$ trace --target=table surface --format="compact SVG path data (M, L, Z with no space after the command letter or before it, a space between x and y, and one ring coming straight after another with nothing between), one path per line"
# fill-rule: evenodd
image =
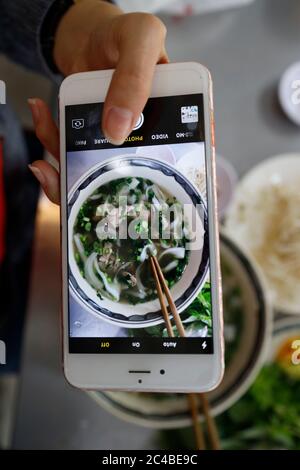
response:
M262 160L275 154L298 151L300 147L300 129L288 121L281 111L276 98L278 80L285 69L293 62L300 60L300 2L296 0L258 0L247 7L175 21L169 18L163 18L168 27L167 48L172 61L200 61L211 70L214 83L217 152L231 161L241 175ZM25 340L23 373L18 416L14 444L16 448L53 449L136 449L155 448L154 435L152 431L128 424L113 417L99 407L85 394L69 387L64 380L60 365L58 314L59 306L59 282L57 273L59 268L57 212L53 209L49 217L49 209L40 211L37 233L29 315Z

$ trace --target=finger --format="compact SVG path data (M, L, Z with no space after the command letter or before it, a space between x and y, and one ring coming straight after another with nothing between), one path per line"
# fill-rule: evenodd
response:
M53 203L58 204L60 203L59 178L59 174L51 164L42 160L38 160L29 165L29 168L41 185L44 191L47 196Z
M102 124L105 135L113 144L120 145L130 133L145 105L150 93L155 66L160 61L164 62L168 60L165 51L164 42L166 33L166 29L159 19L151 15L144 14L131 14L123 29L118 31L119 51L119 57L106 98L104 107ZM137 21L136 15L140 16Z
M37 137L49 153L59 160L59 132L57 126L52 117L49 108L43 100L36 98L31 98L27 100L31 110L31 111L35 128L35 132Z

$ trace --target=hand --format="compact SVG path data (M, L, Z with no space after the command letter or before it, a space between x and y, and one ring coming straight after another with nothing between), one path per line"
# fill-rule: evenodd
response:
M142 13L123 14L119 8L106 2L97 0L85 0L72 6L63 17L59 24L55 38L54 59L57 66L63 75L79 72L100 69L116 68L105 101L102 122L103 131L110 142L116 145L122 144L132 129L145 105L150 93L155 64L168 62L165 46L166 29L162 22L154 16ZM58 130L45 103L38 99L30 99L29 103L32 113L37 136L47 150L59 160L59 137ZM55 203L59 203L59 184L58 173L48 162L36 161L29 167L40 182L49 198Z

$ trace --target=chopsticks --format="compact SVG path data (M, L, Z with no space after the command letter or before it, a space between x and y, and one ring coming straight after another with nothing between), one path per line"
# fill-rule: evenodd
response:
M204 434L201 423L199 420L198 407L197 395L193 393L189 393L191 394L187 394L188 404L189 402L190 412L192 417L192 421L195 440L196 448L196 450L205 450L206 448L205 443Z
M207 428L208 435L210 440L211 448L214 450L220 450L221 446L220 445L220 440L218 431L215 420L214 419L211 414L210 409L209 402L206 394L202 393L203 394L199 394L200 400L202 405L202 409L204 414Z
M153 273L155 277L156 286L158 290L158 294L161 307L165 311L164 318L166 314L170 323L169 315L166 307L164 303L164 300L162 292L162 286L166 297L176 325L178 331L181 337L185 337L185 331L180 317L177 311L176 307L165 279L157 259L154 255L150 257ZM157 281L158 277L161 284ZM155 269L156 273L154 274ZM164 307L161 306L164 305Z
M202 450L206 449L203 430L199 419L198 410L198 404L197 395L199 395L207 427L207 432L212 450L220 450L220 442L215 421L211 414L208 400L205 394L201 394L189 393L188 398L192 419L197 450ZM151 267L163 316L169 336L174 337L175 336L170 319L168 310L165 303L164 294L167 300L180 337L185 337L186 335L182 322L161 269L158 261L156 257L152 255L150 258Z
M174 336L174 332L170 320L168 311L163 299L163 293L161 285L159 281L160 280L159 275L156 268L156 264L152 255L150 258L151 267L156 285L158 296L160 303L161 309L169 336L172 337Z

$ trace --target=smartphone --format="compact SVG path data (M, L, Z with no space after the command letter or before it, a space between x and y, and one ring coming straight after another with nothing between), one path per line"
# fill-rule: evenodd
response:
M121 146L113 146L105 137L101 128L103 104L114 70L74 74L65 79L60 87L61 203L63 334L63 358L65 375L70 384L80 388L136 391L185 392L206 392L218 386L223 373L222 311L217 220L212 89L210 74L204 66L196 63L177 63L156 66L151 94L131 134ZM172 295L184 329L184 337L178 330L171 312L167 311L171 325L168 329L161 309L150 261L150 256L155 256Z

